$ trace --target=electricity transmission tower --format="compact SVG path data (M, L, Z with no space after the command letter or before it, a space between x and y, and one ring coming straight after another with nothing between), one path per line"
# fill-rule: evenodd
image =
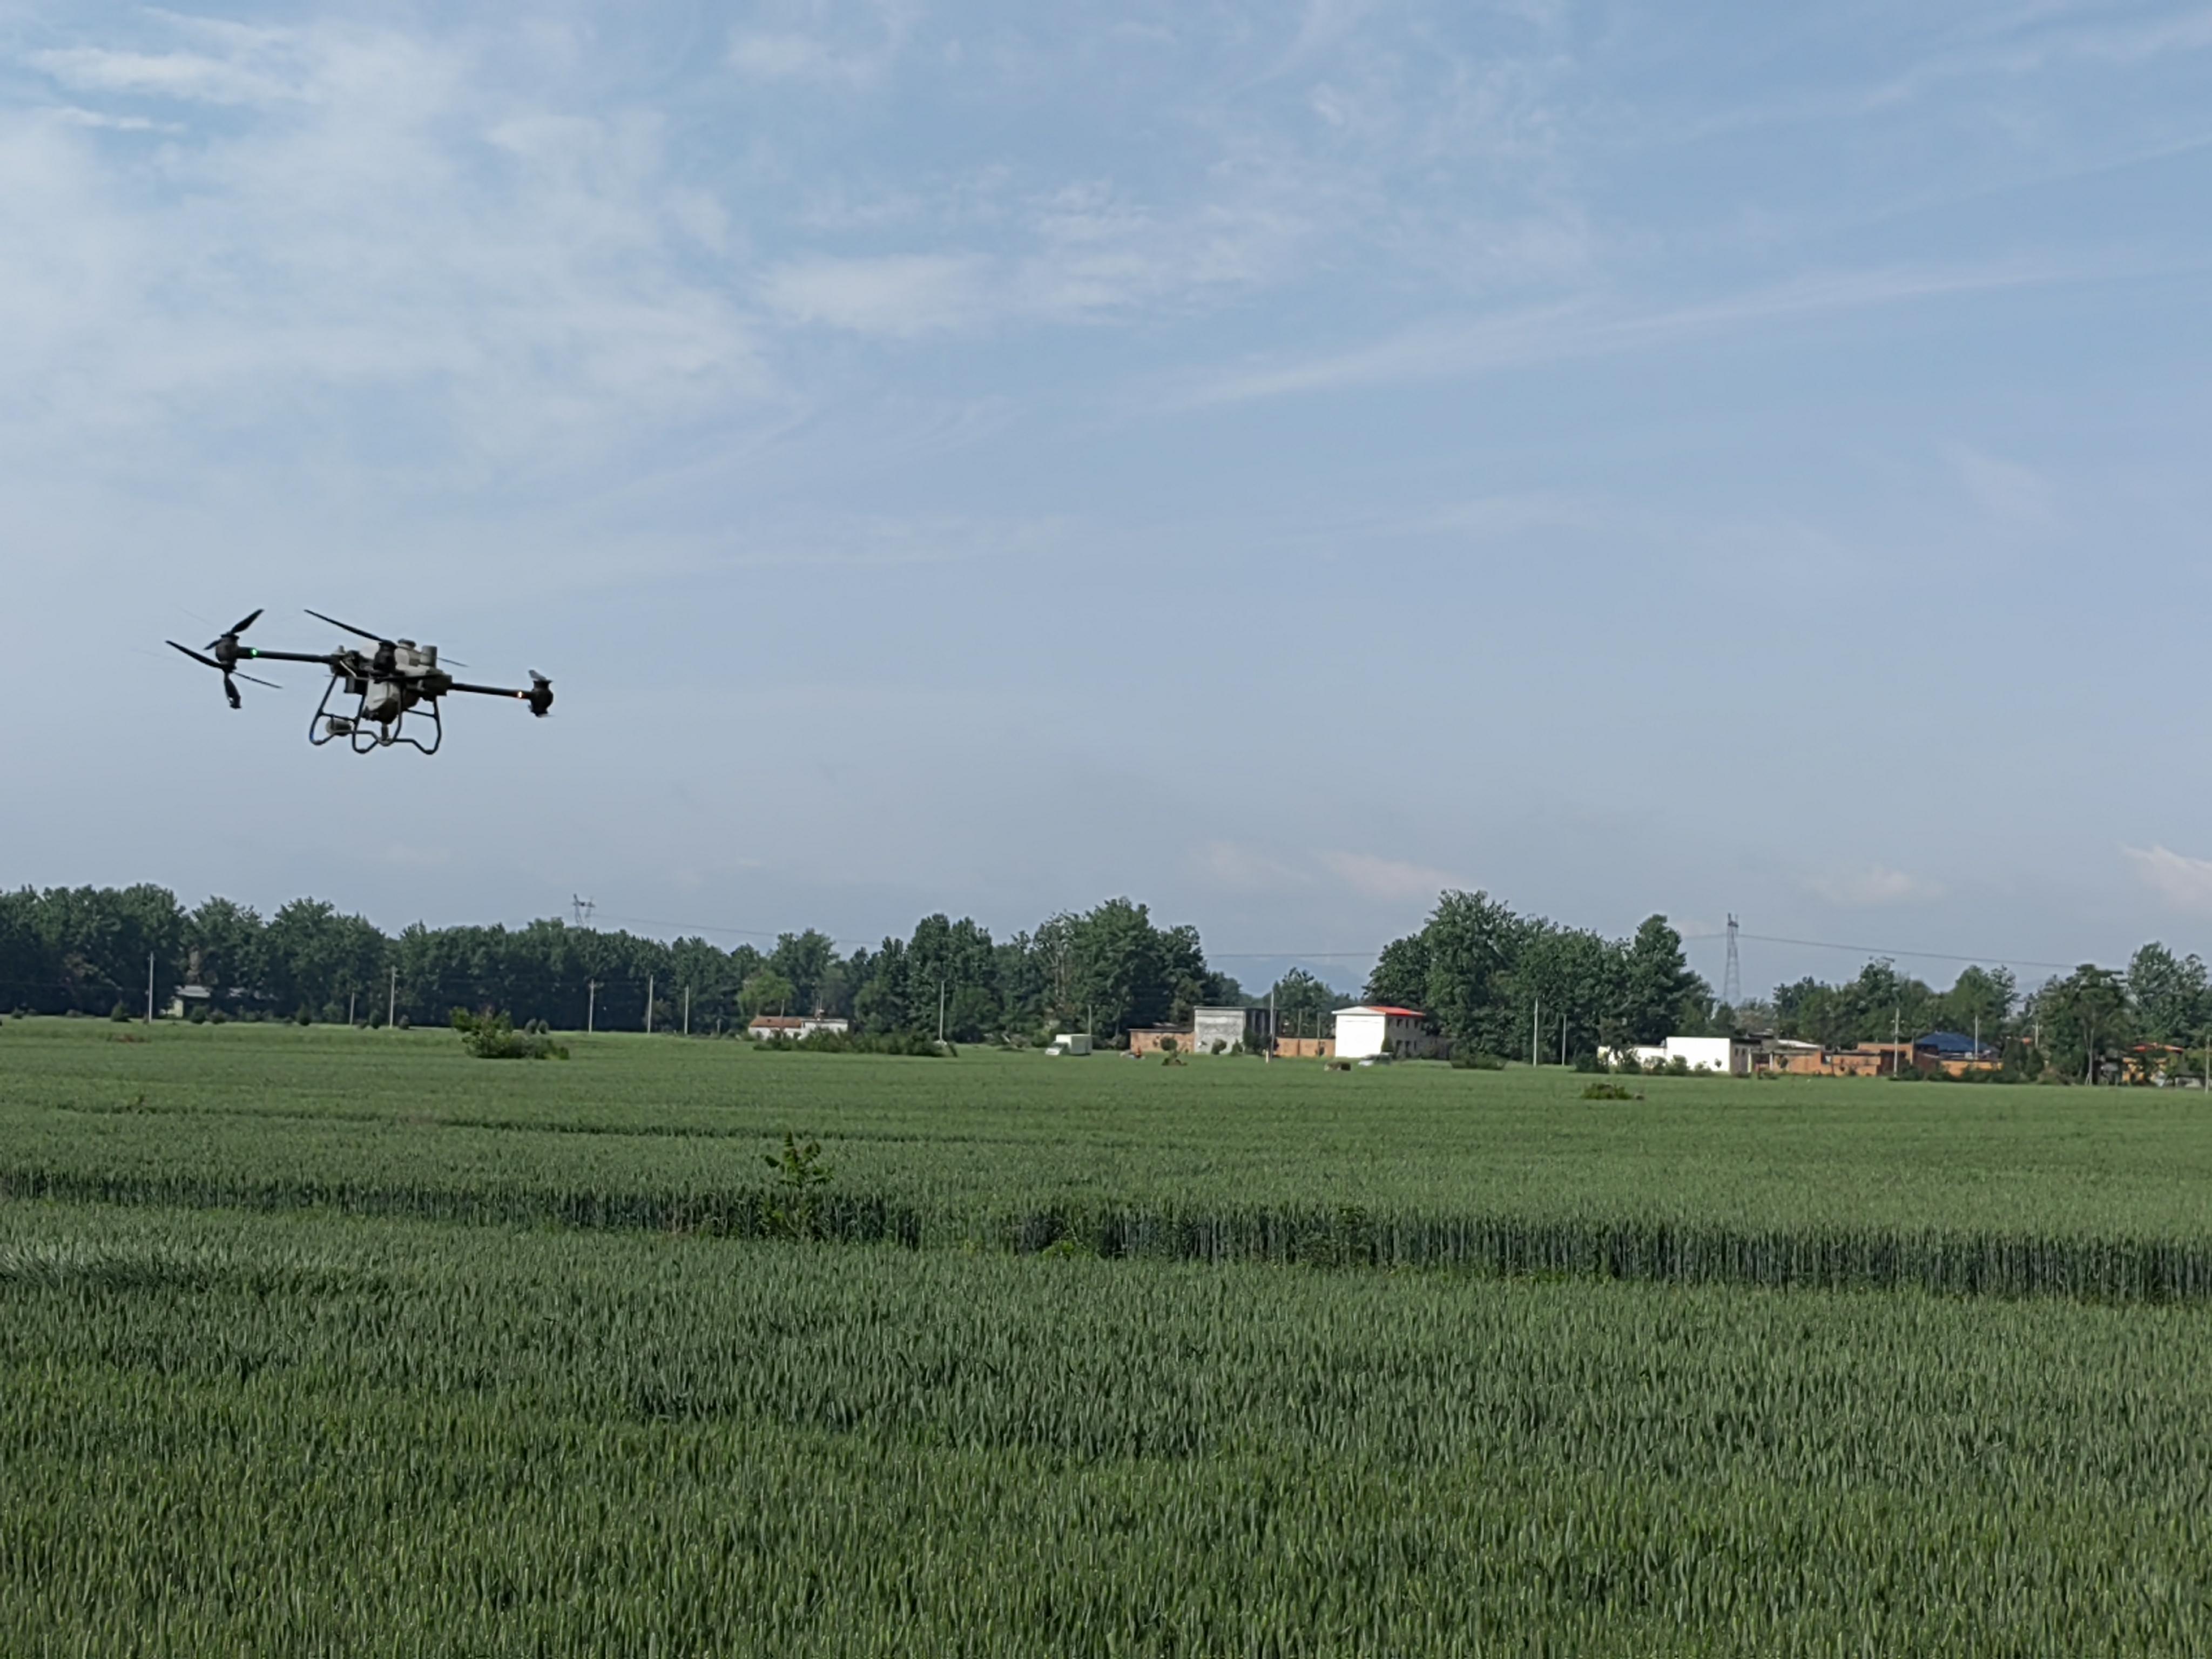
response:
M588 927L591 915L596 908L595 901L572 894L572 906L575 914L575 925L580 928Z
M1731 913L1728 917L1726 933L1726 957L1721 1000L1732 1009L1739 1006L1741 1000L1741 991L1738 941L1738 921Z

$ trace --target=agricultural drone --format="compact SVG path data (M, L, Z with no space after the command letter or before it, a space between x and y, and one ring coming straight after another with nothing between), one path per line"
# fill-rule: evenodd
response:
M356 754L404 743L427 755L436 753L443 739L439 698L453 692L512 698L527 702L534 716L544 717L554 701L550 680L532 669L528 690L460 683L441 667L436 647L388 639L310 610L306 613L374 644L373 652L347 646L325 654L267 651L240 646L240 638L264 612L258 609L198 652L168 640L173 648L221 673L225 694L233 710L242 706L236 679L279 690L271 683L237 671L242 660L322 664L331 676L309 726L309 742L318 747L344 737ZM427 744L406 731L410 713L418 723L427 718L432 735ZM355 700L351 712L331 712L332 696Z

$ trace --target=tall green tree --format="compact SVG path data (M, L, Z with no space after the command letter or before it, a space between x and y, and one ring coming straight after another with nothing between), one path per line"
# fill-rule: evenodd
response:
M2106 1064L2118 1058L2133 1039L2133 1011L2124 981L2114 971L2085 963L2066 976L2049 981L2037 992L2030 1012L2047 1065L2060 1076L2094 1084Z
M1351 1001L1305 969L1293 966L1279 979L1268 993L1268 1000L1275 1011L1279 1030L1286 1035L1319 1036L1329 1036L1331 1015Z
M774 967L763 967L748 977L741 989L741 1006L748 1018L788 1014L793 1006L797 991L792 981Z
M2195 954L2179 958L2161 943L2151 942L2140 947L2130 961L2125 982L2136 1011L2139 1036L2152 1042L2185 1045L2201 1038L2212 1009L2212 997L2208 997L2206 964Z
M1615 1007L1616 1042L1642 1044L1658 1043L1680 1029L1686 1015L1694 1014L1704 983L1687 966L1680 934L1663 915L1655 914L1641 923L1626 951L1621 965L1619 997Z
M2018 1004L2018 990L2014 974L2007 968L1986 969L1972 964L1960 972L1950 988L1937 999L1939 1020L1943 1028L1970 1035L1978 1030L1984 1042L1994 1045L2002 1042Z

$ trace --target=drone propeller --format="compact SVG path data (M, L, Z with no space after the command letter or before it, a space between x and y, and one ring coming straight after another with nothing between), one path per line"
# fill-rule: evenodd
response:
M171 647L196 661L215 669L222 674L224 691L231 708L234 710L241 707L242 700L234 683L233 672L220 662L173 641L166 641ZM283 689L274 684L252 676L241 674L235 677L270 689Z
M395 643L379 635L364 630L319 612L307 609L306 613L356 635L382 646L392 647Z
M204 648L210 651L216 650L224 638L234 640L244 632L263 614L263 609L258 609L214 640Z

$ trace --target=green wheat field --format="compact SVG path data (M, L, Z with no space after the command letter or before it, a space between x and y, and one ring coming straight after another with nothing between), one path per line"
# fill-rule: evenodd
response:
M1635 1102L1587 1102L1573 1073L1064 1059L966 1049L949 1060L779 1053L679 1038L585 1037L565 1064L472 1060L451 1033L0 1021L0 1653L11 1655L2179 1654L2212 1652L2212 1102L2186 1092L1646 1079ZM768 1164L789 1133L820 1142L828 1184L795 1204Z

